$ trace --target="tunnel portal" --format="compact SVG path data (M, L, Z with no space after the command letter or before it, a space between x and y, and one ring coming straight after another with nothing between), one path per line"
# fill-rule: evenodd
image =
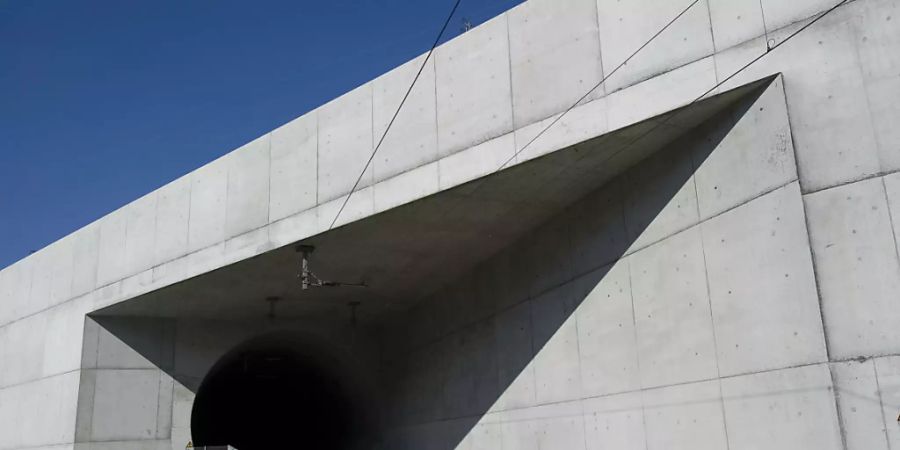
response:
M191 416L192 435L196 446L230 445L240 450L256 450L280 448L330 450L356 449L365 433L362 408L349 392L346 385L332 367L312 355L295 339L283 336L269 336L252 340L227 354L210 371L198 389Z

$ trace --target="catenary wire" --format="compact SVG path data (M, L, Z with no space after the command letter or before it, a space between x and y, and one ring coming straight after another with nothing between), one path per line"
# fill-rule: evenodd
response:
M651 43L666 30L700 1L695 0L685 8L652 36L608 74L607 74L589 90L570 106L560 114L555 117L551 122L526 143L523 147L519 149L499 167L492 172L500 171L552 127L558 123L563 117L575 108L608 80L612 76L629 62L633 58Z
M606 75L570 106L530 140L527 144L517 151L499 167L492 172L496 172L502 169L516 158L516 156L526 149L535 141L573 109L576 107L602 85L612 76L665 31L700 1L694 0L660 29L616 67L611 72ZM359 176L356 182L327 230L329 230L333 228L338 219L368 168L387 132L387 129L382 137ZM459 3L458 0L451 14L441 31L435 43L435 47L439 40ZM406 95L408 96L412 88L412 85ZM433 51L434 46L428 55L430 56ZM399 108L393 117L396 118ZM387 128L390 129L390 123ZM424 70L424 62L422 68Z
M787 36L780 42L770 46L767 38L765 51L744 65L693 100L659 122L653 127L628 142L598 164L602 165L661 127L666 125L673 119L693 105L732 79L779 47L783 45L810 27L835 10L852 0L842 0ZM475 185L469 195L474 195L489 176L501 170L512 161L533 142L561 119L564 114L572 110L574 106L566 110L525 145L517 151L498 168L489 172L475 181ZM579 103L598 87L596 86L579 99ZM624 65L628 59L615 69ZM653 37L660 35L662 30ZM647 45L646 43L641 48Z
M410 95L415 85L425 68L435 49L439 43L457 10L462 0L456 0L448 16L434 41L423 62L397 108L377 144L372 152L350 191L344 200L340 208L329 226L328 230L332 229L354 193L377 153L406 101Z
M633 139L621 148L603 160L602 164L629 148L632 145L668 123L673 119L686 110L692 105L698 102L711 93L769 54L795 37L841 6L852 0L842 0L807 23L787 36L781 41L774 45L770 46L767 37L766 51L754 58L731 74L697 97L685 106L681 107L673 113L642 134Z

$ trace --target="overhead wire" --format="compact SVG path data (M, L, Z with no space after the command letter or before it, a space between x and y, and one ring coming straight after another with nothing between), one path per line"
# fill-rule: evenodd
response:
M343 211L346 207L351 197L358 187L364 175L368 169L403 107L428 63L457 10L462 0L456 0L451 10L420 67L389 122L359 175L328 228L328 231L332 229Z
M688 109L688 108L733 79L742 72L754 64L810 27L835 10L852 0L842 0L807 23L787 36L778 43L771 45L768 36L766 38L766 51L754 58L701 94L693 100L665 118L664 120L657 122L655 126L630 141L601 162L604 163L627 149L636 142L639 141L661 127L666 125L673 119Z
M728 82L773 51L785 44L835 10L852 0L842 0L823 12L790 34L778 43L770 44L768 29L766 33L766 50L748 62L734 72L676 111L665 118L647 131L639 135L611 154L600 163L603 164L668 123L691 106L700 101L705 97ZM700 0L695 0L682 10L610 72L606 75L575 102L558 115L546 126L498 167L476 180L476 184L469 194L469 197L480 188L484 180L491 175L502 170L549 130L557 124L570 112L585 100L611 77L629 62L697 4ZM358 186L360 180L377 152L377 146L363 171L329 227L329 231L334 226L353 192ZM436 41L440 39L459 3L458 0ZM413 87L411 86L403 100L408 96ZM391 124L399 112L399 108L391 122ZM383 142L386 131L379 143ZM428 55L434 52L434 46ZM424 69L424 64L419 73Z
M823 12L775 44L771 44L767 32L765 38L767 42L765 51L748 62L731 74L697 97L668 116L663 120L658 122L650 129L631 140L600 162L599 166L604 164L636 143L667 124L690 107L734 78L748 68L810 27L835 10L852 0L843 0ZM688 11L697 2L693 2L649 40L618 66L608 75L604 77L598 85L592 88L572 106L568 108L526 144L496 169L487 173L475 181L475 185L469 192L468 196L472 196L482 185L487 178L503 169L523 151L562 119L562 117L576 107L614 73L624 65L676 20Z
M501 170L553 126L573 109L586 99L632 59L665 31L701 0L694 0L682 10L610 72L604 76L590 89L530 140L527 144L517 151L498 168L492 172ZM381 139L358 177L356 182L329 226L328 230L332 229L355 191L379 148L398 113L418 78L418 73L406 95L394 115ZM421 73L439 41L459 4L457 1L428 55L419 72Z

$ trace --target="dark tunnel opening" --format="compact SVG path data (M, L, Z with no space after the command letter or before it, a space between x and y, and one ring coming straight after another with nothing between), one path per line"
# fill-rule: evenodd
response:
M239 450L257 450L278 448L328 450L341 450L358 448L366 433L364 415L359 400L354 397L332 367L305 351L292 340L272 337L253 341L232 351L213 367L197 391L191 417L191 429L194 446L219 446L230 445Z

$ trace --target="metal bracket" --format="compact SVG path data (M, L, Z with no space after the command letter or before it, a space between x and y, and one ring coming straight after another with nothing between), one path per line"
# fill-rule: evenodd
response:
M315 250L314 246L300 244L296 247L296 251L301 254L300 270L297 276L301 282L301 289L306 290L312 287L368 287L365 282L352 283L332 281L323 280L314 274L310 268L310 256Z

